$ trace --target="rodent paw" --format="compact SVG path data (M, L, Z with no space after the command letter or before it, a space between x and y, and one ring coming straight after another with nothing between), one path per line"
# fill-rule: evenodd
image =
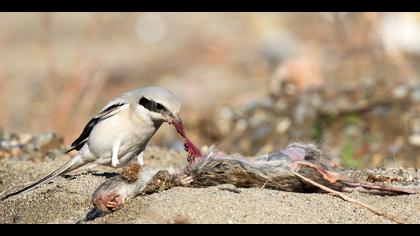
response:
M183 176L179 177L179 182L181 186L187 186L191 184L194 180L192 176L185 175L181 175Z

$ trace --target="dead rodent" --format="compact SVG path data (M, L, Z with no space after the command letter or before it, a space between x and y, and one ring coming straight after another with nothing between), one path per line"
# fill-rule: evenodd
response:
M112 177L98 187L93 194L92 201L94 207L87 215L85 220L92 220L111 212L119 208L128 200L142 194L149 194L165 190L175 186L183 186L189 183L190 178L185 176L181 176L166 170L158 170L145 166L140 167L136 164L126 167L119 175Z
M162 170L158 171L148 167L142 167L137 174L137 179L133 182L132 177L128 178L121 175L109 179L96 190L93 196L93 202L96 209L103 213L109 212L118 208L127 200L141 194L147 194L162 191L175 186L204 187L225 184L231 184L237 187L250 188L263 188L293 192L319 192L323 190L303 180L296 173L331 189L343 192L359 191L369 193L388 195L399 194L420 193L420 188L398 187L362 182L352 179L340 173L315 145L294 143L289 145L286 149L270 153L256 158L252 160L219 152L213 149L206 155L201 156L181 170L175 171ZM133 172L128 171L131 177Z
M314 145L309 144L307 145L295 143L290 145L284 150L274 152L258 157L253 160L237 157L232 157L226 154L216 151L212 151L206 156L197 161L191 168L185 170L185 174L192 177L193 181L189 184L193 187L199 187L212 186L222 184L232 184L238 187L250 188L250 187L274 189L277 190L297 192L313 192L319 190L310 184L304 182L291 171L296 171L320 183L333 189L340 190L344 185L337 182L337 178L344 179L346 178L330 171L332 168L331 164L323 157L321 151Z
M232 184L238 187L248 188L253 187L295 192L318 192L323 191L312 184L304 181L294 173L299 174L331 189L343 192L348 192L357 191L376 194L387 195L420 193L420 188L397 187L388 185L367 183L352 179L341 173L329 159L313 144L307 144L293 143L283 150L277 151L258 157L253 160L237 157L232 157L226 154L220 152L212 151L207 155L198 160L191 168L186 168L184 173L193 179L189 186L198 187L212 186L222 184Z

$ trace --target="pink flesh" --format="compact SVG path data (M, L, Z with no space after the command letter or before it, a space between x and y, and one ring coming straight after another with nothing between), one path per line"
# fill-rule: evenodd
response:
M304 149L298 148L294 148L290 147L282 151L282 153L287 155L292 161L303 161L305 160L305 156L306 154Z
M171 123L175 128L179 134L183 137L184 141L184 150L188 152L189 155L188 160L189 164L192 164L197 158L202 156L202 155L199 149L190 141L186 135L183 125L174 120Z

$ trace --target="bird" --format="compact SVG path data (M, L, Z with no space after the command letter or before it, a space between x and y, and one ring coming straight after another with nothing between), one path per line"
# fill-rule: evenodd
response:
M89 164L109 166L116 168L122 167L134 161L142 167L144 164L143 155L148 142L161 126L165 122L183 124L179 114L181 105L178 99L171 92L164 88L156 86L151 86L128 91L113 99L107 104L94 116L89 121L85 126L79 137L72 143L70 148L65 153L75 150L79 152L73 158L66 162L59 168L43 178L32 183L18 191L8 194L0 198L2 200L21 193L27 192L42 184L49 182L59 176Z

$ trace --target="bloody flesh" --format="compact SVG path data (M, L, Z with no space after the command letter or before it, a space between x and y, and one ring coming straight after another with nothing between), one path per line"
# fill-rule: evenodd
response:
M179 123L175 120L170 123L175 126L175 128L179 134L183 137L184 141L184 150L189 153L188 162L190 164L194 163L195 160L202 155L199 149L190 141L186 135L184 128L182 123Z

